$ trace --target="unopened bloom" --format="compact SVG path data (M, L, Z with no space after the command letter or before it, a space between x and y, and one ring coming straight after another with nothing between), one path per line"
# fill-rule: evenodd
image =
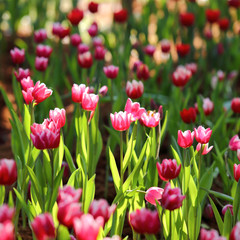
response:
M163 53L169 53L170 51L170 41L166 39L162 39L164 40L161 40L161 49Z
M35 59L35 66L36 70L41 71L45 71L48 65L48 58L44 57L38 57L38 55Z
M58 192L57 203L60 204L60 203L65 201L70 202L79 202L82 192L82 189L75 189L72 187L68 185L66 185L61 188L59 188Z
M0 206L0 223L3 223L7 221L13 221L14 216L15 212L15 209L14 208L10 208L7 204L2 204L4 205Z
M230 212L233 217L233 205L229 204L225 205L222 209L222 213L224 216L228 208Z
M95 94L89 94L85 92L84 91L82 98L82 107L84 110L91 111L95 111L97 105L99 100L99 96Z
M189 63L185 65L185 68L190 71L191 71L192 75L194 75L197 71L197 70L198 67L196 63Z
M17 81L19 81L19 82L24 78L26 78L30 76L30 70L28 69L24 69L20 68L19 67L18 72L14 71L14 75L16 76Z
M149 70L148 66L145 64L140 64L137 68L137 78L140 80L146 80L150 77Z
M159 124L160 120L160 114L161 113L152 111L149 111L145 112L141 114L140 123L142 123L144 126L152 128L152 127L156 127Z
M70 38L71 44L76 47L82 42L82 40L79 34L75 33L76 34L72 34Z
M126 22L126 21L128 17L128 13L127 9L121 9L121 10L114 12L114 21L118 23L122 23Z
M46 118L42 124L40 124L34 123L31 127L31 134L30 136L32 140L33 144L36 148L41 150L46 149L51 149L56 148L59 146L60 140L60 129L58 128L57 127L54 121L47 119Z
M128 97L132 99L136 99L141 97L144 91L144 86L142 82L141 81L137 82L136 80L131 81L133 82L127 81L126 88L126 93Z
M209 143L205 144L198 143L196 149L198 152L201 150L201 154L204 155L205 155L211 151L213 147L213 146L208 147Z
M194 23L195 17L193 13L189 12L184 12L186 13L181 13L179 18L181 25L188 27L192 26Z
M150 45L148 45L145 47L144 48L144 52L148 55L152 57L153 57L154 53L156 49L156 47L152 45L148 44Z
M20 49L15 47L14 49L10 50L10 52L13 63L18 64L20 64L24 62L25 58L25 51L24 49Z
M214 103L208 98L204 98L203 101L203 107L202 105L204 113L206 116L207 116L211 114L213 112L214 108Z
M177 141L179 146L183 148L187 148L191 146L192 146L194 138L194 132L192 132L189 130L183 132L180 130L178 130L178 139Z
M69 178L71 174L69 166L67 162L65 161L63 161L61 167L61 169L64 168L63 178L63 182L66 182Z
M224 18L220 19L218 21L219 26L222 31L226 31L228 29L230 21L228 20L230 19Z
M98 10L98 6L99 4L93 1L91 1L88 5L88 10L92 13L96 13Z
M200 126L196 129L197 128L194 128L195 138L198 143L205 144L209 142L212 132L213 131L209 128L205 129L204 127Z
M207 204L204 209L204 210L203 214L205 218L210 219L212 219L214 216L213 208L212 208L211 204Z
M95 49L94 54L94 58L97 60L103 60L105 56L106 50L103 46L97 46Z
M177 178L180 172L181 168L181 163L178 167L176 160L174 159L164 159L161 164L158 161L157 164L157 168L159 176L163 181L168 181L168 180Z
M196 118L196 112L195 108L191 107L188 109L182 109L184 110L180 111L180 115L182 119L185 123L189 123L188 124L192 122L193 123L195 122Z
M50 110L49 113L49 118L55 122L57 126L57 128L61 128L65 125L66 117L65 115L66 113L65 109L63 109L55 108L54 110Z
M85 84L76 85L78 84L73 84L72 91L72 100L77 103L82 103L82 98L83 94L86 90L87 93L89 89Z
M142 114L147 111L143 108L141 108L139 103L138 102L134 102L134 104L130 98L128 98L126 103L124 111L128 112L126 113L131 113L132 115L131 121L135 121L140 119Z
M152 204L152 205L156 206L156 199L161 206L160 200L161 200L164 189L157 187L152 187L150 188L146 191L145 198L145 200Z
M15 239L14 232L14 226L12 222L10 221L5 221L4 223L0 223L0 230L1 236L1 240L13 240Z
M237 9L238 8L240 7L240 0L228 0L228 5Z
M86 53L84 52L89 52L89 46L87 44L81 43L78 45L78 53L81 54Z
M240 149L240 140L238 136L239 135L234 135L230 140L229 142L229 146L230 150L234 151L238 151L236 150Z
M106 85L102 86L99 90L99 95L101 96L105 96L106 95L108 91L108 87Z
M91 53L89 51L79 54L78 55L78 61L79 65L83 68L89 68L91 67L93 62Z
M207 9L205 13L206 15L207 21L211 23L217 22L219 18L220 14L220 10L216 9Z
M233 228L231 232L229 240L239 240L240 232L240 222L237 222L235 226Z
M140 209L142 210L137 209L136 211L130 213L129 218L129 222L135 232L142 234L156 234L159 232L160 228L160 222L157 210L153 211L149 210L145 208Z
M17 167L16 162L12 159L8 159L4 158L0 160L0 185L12 185L15 181L16 183L17 177Z
M114 203L111 207L105 199L102 199L98 200L93 200L89 208L89 214L91 214L94 218L95 219L100 216L103 217L104 221L104 224L106 224L109 219L113 213L114 213L116 209L116 205Z
M95 47L99 46L103 46L103 42L101 38L99 37L94 37L93 39L92 37L93 46Z
M81 20L82 20L84 15L83 11L77 8L75 8L71 10L72 11L68 13L67 17L69 21L70 21L72 25L78 25Z
M32 79L31 80L30 76L26 78L23 78L21 81L22 90L23 89L25 91L27 91L28 88L33 88L34 87L34 83Z
M225 77L225 73L221 70L218 70L216 74L217 77L219 81L223 81Z
M97 35L98 31L98 26L96 22L93 22L90 27L89 26L88 32L91 37L95 37Z
M183 87L187 84L190 79L192 75L192 72L183 66L178 66L177 68L172 75L173 84L178 87Z
M107 78L114 79L117 77L119 71L119 67L118 66L110 65L109 66L103 67L104 74L105 74Z
M111 112L110 117L112 124L113 128L118 131L124 131L128 129L129 129L131 122L131 115L132 117L131 113L127 113L125 110L124 112L120 111L119 113L115 112L113 115Z
M36 51L36 55L39 57L49 58L53 50L50 46L46 45L39 44L38 46L37 44Z
M57 22L53 24L52 33L57 36L61 39L63 39L64 38L70 34L70 29L69 27L65 27L60 24L62 23Z
M40 29L34 32L34 41L37 43L42 43L46 38L47 40L47 33L45 29Z
M37 240L55 239L56 235L55 233L55 229L52 217L50 213L46 213L38 215L33 221L32 220L31 226Z
M238 164L234 164L234 170L233 168L234 176L235 180L238 182L240 178L240 164L236 165Z
M171 186L170 182L168 182L165 187L164 190L162 197L161 202L162 207L171 211L181 207L182 206L182 202L185 198L185 196L181 195L181 190L178 188L176 188L172 189Z
M33 99L34 97L35 104L39 104L40 103L46 99L50 96L52 95L52 90L47 88L45 84L44 83L40 83L40 81L38 81L35 85L32 92Z
M93 240L97 239L100 229L102 228L104 224L104 220L103 217L99 216L95 220L91 214L84 214L79 218L75 218L74 221L74 231L77 238L77 240Z
M181 43L182 44L177 44L176 47L177 52L180 57L185 57L190 51L190 46L189 44L185 44Z
M240 98L233 98L231 102L231 108L234 113L240 113Z

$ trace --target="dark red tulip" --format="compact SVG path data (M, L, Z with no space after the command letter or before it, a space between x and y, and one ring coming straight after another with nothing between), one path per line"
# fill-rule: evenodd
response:
M72 25L78 25L81 20L82 20L84 15L83 11L77 8L73 8L75 9L72 9L72 11L68 13L67 17L69 21L70 21Z
M220 16L220 10L216 9L208 9L205 11L206 17L208 22L213 23L217 22Z
M194 23L195 17L193 13L187 12L185 13L181 13L179 18L181 25L188 27L192 26Z
M121 10L114 12L114 21L118 23L122 23L126 22L126 21L128 17L128 13L127 9L121 9Z
M180 43L182 44L177 44L176 46L177 52L180 57L185 57L190 51L190 45L188 44L184 44Z
M195 108L191 107L188 109L182 109L184 110L180 111L180 115L182 119L185 123L194 123L196 119L196 112Z

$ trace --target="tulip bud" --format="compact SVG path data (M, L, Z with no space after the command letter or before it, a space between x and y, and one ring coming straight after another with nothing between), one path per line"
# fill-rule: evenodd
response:
M96 13L98 10L98 6L99 4L95 2L91 1L88 5L88 10L92 13Z
M239 135L236 135L232 137L229 142L229 146L230 150L234 151L238 151L236 150L240 149L240 140L238 136Z
M71 172L70 174L70 169L68 163L64 161L63 160L61 167L61 169L64 168L63 179L64 183L65 182L69 179Z
M231 108L234 113L240 113L240 98L233 98L231 102Z
M15 70L14 73L15 77L16 76L17 81L22 82L20 81L24 78L30 77L30 70L29 69L25 69L19 68L18 70L18 74Z
M37 43L42 43L46 38L47 40L47 33L45 29L40 29L34 32L34 41Z
M144 52L148 55L152 57L153 57L154 53L156 49L156 47L152 45L146 45L148 46L144 47Z
M229 23L230 23L228 19L226 18L221 18L223 19L219 19L218 22L219 26L222 31L226 31L229 27Z
M23 78L21 81L22 90L23 89L25 91L27 91L28 88L34 88L34 84L32 78L31 80L30 76L26 78Z
M137 76L139 80L146 80L150 77L149 72L148 66L146 64L142 64L138 66L137 69Z
M218 9L214 10L216 9L207 9L205 13L206 15L207 20L209 23L213 23L218 21L220 15L220 11Z
M81 54L86 53L84 52L89 52L89 46L83 43L80 43L78 46L78 53Z
M233 206L230 204L228 204L226 205L222 208L222 212L223 216L224 216L228 208L230 212L233 217Z
M13 63L18 64L20 64L24 62L25 58L25 50L23 49L19 49L15 47L15 48L10 51L11 56Z
M107 78L114 79L117 77L119 71L119 67L112 65L108 65L110 66L103 67L103 70Z
M177 141L179 146L183 148L187 148L192 146L194 138L194 132L192 132L189 130L183 132L180 130L178 130L178 139Z
M157 164L157 168L159 176L163 181L168 181L168 180L177 178L180 172L181 168L181 163L178 167L176 160L174 159L164 159L161 164L158 161Z
M209 142L212 132L213 131L209 128L205 129L204 127L200 126L196 129L197 128L194 128L195 138L198 143L205 144Z
M112 124L113 128L118 131L124 131L128 129L129 129L131 122L131 115L132 117L131 113L127 113L126 111L124 112L120 111L119 113L115 112L113 115L111 112L110 117Z
M81 54L78 54L78 61L79 65L83 68L89 68L91 67L93 62L91 53L88 51Z
M75 9L72 9L72 11L68 13L67 17L69 21L70 21L72 25L78 25L81 20L82 20L84 15L83 11L77 8L73 8Z
M153 187L149 188L146 192L145 196L145 200L152 204L152 205L156 206L156 199L161 206L160 200L162 199L162 196L164 189L156 187Z
M72 34L70 38L71 44L76 47L82 42L82 40L79 34L75 33L76 34Z
M3 159L0 160L0 185L11 185L16 182L17 178L17 166L15 160L3 158Z
M36 57L35 60L35 66L36 70L41 71L45 71L48 65L48 58L42 57Z
M196 119L196 112L195 108L191 107L188 109L182 109L184 110L180 111L180 115L182 119L184 122L189 124L190 123L194 123Z
M106 86L102 86L99 90L99 95L101 96L105 96L106 95L108 91L108 87Z
M103 46L98 46L95 48L94 57L96 60L103 60L105 56L106 51Z
M165 39L164 39L162 40L161 41L161 49L163 53L169 53L170 51L170 44L169 40Z
M190 45L188 44L177 44L176 46L177 52L180 57L185 57L190 51Z
M203 101L203 107L202 105L204 113L206 116L207 116L211 114L213 112L214 108L214 103L208 98L204 98Z
M133 82L127 81L126 88L126 93L128 97L132 99L136 99L141 97L144 91L144 86L142 82L141 81L137 82L136 80L131 81Z
M36 55L39 57L49 58L53 50L50 46L46 45L38 44L40 45L37 45L36 51Z
M189 27L193 25L194 23L195 18L194 14L189 12L184 12L186 13L182 13L181 12L180 17L179 19L182 26Z
M122 23L126 22L126 21L128 17L128 13L127 9L121 9L121 10L114 12L114 21L118 23Z
M178 87L183 87L187 84L190 79L192 75L191 71L187 70L184 66L178 66L177 68L172 75L173 84Z
M204 210L203 214L205 218L210 219L214 218L214 214L211 204L207 204L204 209Z
M233 168L234 176L235 180L238 182L240 178L240 164L236 165L238 164L234 164L234 170Z
M97 35L98 31L98 26L96 22L93 22L89 29L88 28L88 32L91 37L95 37Z

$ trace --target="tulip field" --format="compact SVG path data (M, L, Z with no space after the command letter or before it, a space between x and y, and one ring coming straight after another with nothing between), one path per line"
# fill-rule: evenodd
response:
M155 240L240 240L240 53L240 0L85 0L10 0L0 3L0 50L0 90L1 112L0 143L0 240L102 240L140 239Z

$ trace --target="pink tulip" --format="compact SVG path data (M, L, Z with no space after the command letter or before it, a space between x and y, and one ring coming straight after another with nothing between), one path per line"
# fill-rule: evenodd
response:
M10 52L13 63L18 64L20 64L24 62L25 58L25 51L24 49L20 49L15 47L14 49L10 50Z
M28 69L19 68L18 71L19 72L14 71L14 75L16 76L17 81L19 81L19 82L23 79L29 77L30 77L30 70Z
M148 45L145 47L144 48L144 52L148 55L152 57L153 57L154 53L156 49L156 47L152 45L148 44L150 45Z
M98 31L98 26L96 22L93 22L90 27L89 26L88 32L91 37L95 37L97 35Z
M4 223L0 223L0 230L1 236L1 240L13 240L15 239L14 232L14 226L12 222L10 221L5 221Z
M137 82L136 80L131 81L133 82L127 81L126 88L126 92L128 97L132 99L136 99L141 97L144 91L144 86L142 82L141 81Z
M88 92L87 93L89 92L89 88L84 84L76 85L78 84L73 84L72 91L72 100L77 103L82 103L82 97L84 92Z
M202 144L198 143L196 149L199 153L200 149L202 151L201 154L204 155L208 154L211 150L212 150L213 146L208 147L209 143L205 144Z
M240 232L240 222L237 222L235 226L233 228L231 232L229 240L239 240Z
M27 105L28 104L29 104L33 102L34 98L32 95L32 93L34 89L34 87L29 87L31 88L27 88L26 91L22 90L23 97Z
M59 188L57 200L57 203L60 204L62 202L77 202L75 203L79 202L82 192L82 189L74 189L73 187L66 185L62 188Z
M99 46L103 46L103 42L101 38L99 37L94 37L93 39L92 37L93 46L95 47Z
M34 41L37 43L42 43L46 38L47 40L47 33L45 29L40 29L34 32Z
M170 48L171 46L169 40L165 39L161 40L161 49L163 53L169 53L170 52Z
M230 140L229 142L229 146L230 150L234 151L238 151L236 150L240 149L240 140L238 136L239 135L234 135Z
M57 22L53 24L52 33L57 36L61 39L62 39L69 35L70 33L70 29L68 26L67 28L62 26L59 22Z
M176 188L172 189L171 186L170 182L168 182L165 187L164 190L162 197L161 202L162 207L171 211L181 207L182 206L182 202L185 198L185 196L181 195L181 190L178 188Z
M95 219L100 216L103 217L104 221L104 225L106 224L111 216L115 211L116 210L116 206L114 203L111 207L105 199L101 199L99 200L93 200L89 208L89 214L91 214L94 218Z
M214 108L214 103L208 98L204 98L203 101L203 110L205 115L207 116L211 114L213 112Z
M86 53L84 52L89 52L89 46L83 43L80 43L78 46L78 53L81 54Z
M15 209L14 208L10 208L7 204L2 204L4 205L0 206L0 223L3 223L7 221L11 221L12 222L14 217L15 211Z
M85 92L84 92L82 96L82 107L84 110L91 111L95 111L97 105L99 100L99 96L95 94L89 94Z
M50 96L52 95L52 90L48 89L44 83L40 83L40 81L38 81L35 85L33 91L32 90L32 95L34 98L35 104L39 104L40 103L46 99Z
M226 240L226 238L224 237L219 236L218 232L217 231L213 229L211 230L207 230L203 228L202 228L200 232L200 240Z
M178 167L176 160L174 159L164 159L161 164L158 161L157 164L157 168L159 176L163 181L168 181L168 180L177 178L180 172L181 168L181 163Z
M153 211L151 211L145 208L140 209L142 210L137 209L136 211L130 213L129 218L129 222L134 231L141 234L156 234L159 232L160 228L160 222L157 210Z
M219 81L223 81L225 77L225 74L222 70L218 70L216 74Z
M160 121L160 114L158 111L157 113L152 111L147 111L149 112L145 112L141 114L140 123L141 123L145 126L150 128L158 126L158 125Z
M3 159L0 160L0 185L11 185L16 182L17 178L17 166L15 160L3 158Z
M240 149L238 149L237 152L237 157L240 162Z
M230 204L225 205L222 209L222 213L223 215L224 216L227 210L228 209L229 209L232 216L233 216L233 206Z
M153 187L149 188L146 192L145 196L145 200L152 204L152 205L156 206L156 199L161 206L160 200L162 199L162 196L164 189L157 187Z
M48 58L42 57L36 57L35 60L35 66L36 70L41 71L45 71L48 65Z
M91 67L93 62L91 53L88 51L81 54L78 54L78 64L83 68L89 68Z
M240 98L233 98L231 104L231 108L234 113L240 113Z
M34 88L34 83L32 79L30 77L30 76L26 78L23 78L20 82L23 90L26 92L28 88Z
M240 178L240 164L236 165L238 164L234 164L234 170L233 168L234 176L235 180L238 182Z
M209 142L212 132L213 131L209 128L205 129L204 127L200 126L196 129L197 128L194 128L195 138L198 143L205 144Z
M103 67L103 70L107 78L114 79L117 77L119 71L119 67L112 65L108 65L110 66Z
M111 112L110 116L113 128L118 131L124 131L128 129L129 129L131 122L131 115L132 117L131 113L127 113L126 111L124 112L120 111L119 113L115 112L113 115Z
M74 231L77 238L77 240L96 240L100 231L101 227L103 227L104 223L104 219L101 217L97 217L95 220L92 215L88 214L85 214L80 217L82 218L75 218L74 221Z
M55 229L52 217L49 213L46 213L39 215L32 221L31 226L37 240L50 240L55 239L56 235L55 233Z
M188 63L190 64L186 64L185 67L187 70L191 71L192 75L194 75L197 71L198 66L197 65L196 63Z
M179 146L183 148L187 148L192 146L194 139L194 132L192 132L189 130L183 132L180 130L178 130L178 139L177 141Z
M173 84L178 87L183 87L187 84L190 79L192 75L191 71L187 70L188 69L183 66L178 66L176 70L173 72L172 77Z
M105 96L106 95L108 91L108 87L106 85L102 86L99 90L99 95L101 96Z
M133 103L130 98L128 98L126 103L124 111L128 112L126 113L131 113L132 115L131 121L133 122L140 119L142 114L147 111L143 108L141 108L139 103L137 102L135 102Z
M50 110L49 113L49 118L54 121L57 127L58 128L62 128L65 124L66 119L65 115L66 113L65 109L63 109L55 108L54 110Z
M50 46L46 45L39 44L38 46L37 44L36 51L36 55L39 57L49 58L53 50Z
M103 46L98 46L95 48L94 57L96 60L103 60L105 56L106 50Z
M75 33L76 34L72 34L70 38L71 44L76 47L82 42L82 40L79 34Z

